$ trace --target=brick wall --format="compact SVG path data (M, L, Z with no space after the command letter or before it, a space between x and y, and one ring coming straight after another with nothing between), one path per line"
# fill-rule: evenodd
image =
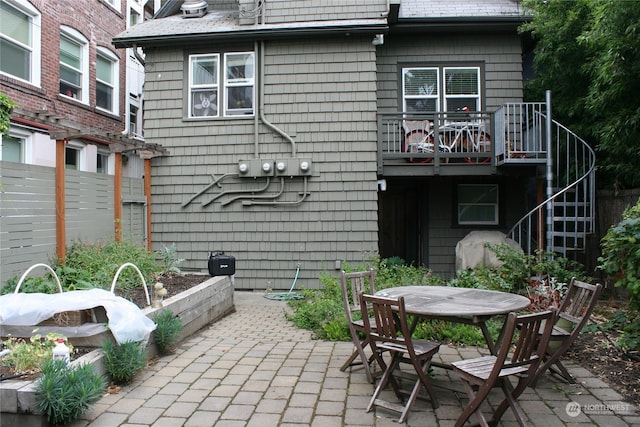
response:
M119 97L119 114L115 115L96 110L95 105L96 53L97 47L106 48L119 58L119 95L125 94L125 65L126 59L124 49L114 49L111 43L112 36L125 30L126 8L126 0L120 0L121 4L119 10L100 0L71 1L67 0L40 0L31 2L42 14L41 31L41 83L38 87L0 74L0 91L5 93L23 109L31 111L46 110L54 114L71 120L81 125L99 129L103 132L121 132L124 128L124 96ZM71 27L83 35L89 42L89 104L87 105L59 95L59 50L61 26Z

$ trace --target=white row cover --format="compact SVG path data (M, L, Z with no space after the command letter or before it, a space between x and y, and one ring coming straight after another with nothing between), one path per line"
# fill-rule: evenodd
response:
M156 327L155 323L150 319L133 303L102 289L92 289L88 290L79 290L53 294L33 293L13 293L0 296L0 326L4 327L19 326L34 326L60 312L90 309L102 306L105 310L108 318L108 327L117 343L121 344L128 341L147 342L151 333ZM83 326L70 328L66 336L81 335ZM94 328L99 325L86 324L88 328Z

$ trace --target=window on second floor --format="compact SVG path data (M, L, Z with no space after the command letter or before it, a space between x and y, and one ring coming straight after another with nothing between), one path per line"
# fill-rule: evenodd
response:
M254 69L255 57L254 52L236 52L223 54L206 54L190 55L189 60L189 92L188 117L219 117L222 110L224 117L254 115L255 83Z
M478 111L482 110L480 68L476 66L465 67L461 66L432 66L428 67L408 67L402 69L402 81L403 111L412 113L447 112L459 111L465 107L472 111Z
M0 0L0 73L2 73L38 86L40 85L40 41L41 15L27 0Z
M60 94L76 99L84 103L88 103L88 43L86 39L76 31L71 29L63 29L60 38Z
M118 63L117 58L109 51L105 49L99 48L96 57L96 107L110 112L117 113L118 108L117 100L118 84Z

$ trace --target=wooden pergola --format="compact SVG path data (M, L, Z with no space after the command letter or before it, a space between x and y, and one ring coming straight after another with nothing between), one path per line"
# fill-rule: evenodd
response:
M107 132L83 126L67 119L59 117L46 110L40 111L27 111L19 109L14 109L11 116L11 120L16 123L37 128L50 135L51 139L56 141L55 183L56 203L56 249L58 259L63 263L66 256L65 192L65 147L69 140L79 139L108 146L111 153L115 153L114 190L114 232L116 241L122 241L122 153L136 153L144 162L144 193L147 205L145 221L148 233L147 244L147 249L151 250L152 241L151 236L151 158L169 155L168 151L156 144L149 144L124 134Z

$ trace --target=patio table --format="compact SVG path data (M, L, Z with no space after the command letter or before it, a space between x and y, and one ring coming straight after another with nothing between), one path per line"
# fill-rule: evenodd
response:
M497 354L497 348L487 328L486 323L491 317L507 314L512 311L517 311L528 307L530 303L529 299L523 296L511 293L490 290L441 286L402 286L389 288L376 292L377 296L392 298L404 297L406 313L414 316L413 328L419 318L434 320L442 320L457 323L474 325L480 328L490 351L493 355Z

